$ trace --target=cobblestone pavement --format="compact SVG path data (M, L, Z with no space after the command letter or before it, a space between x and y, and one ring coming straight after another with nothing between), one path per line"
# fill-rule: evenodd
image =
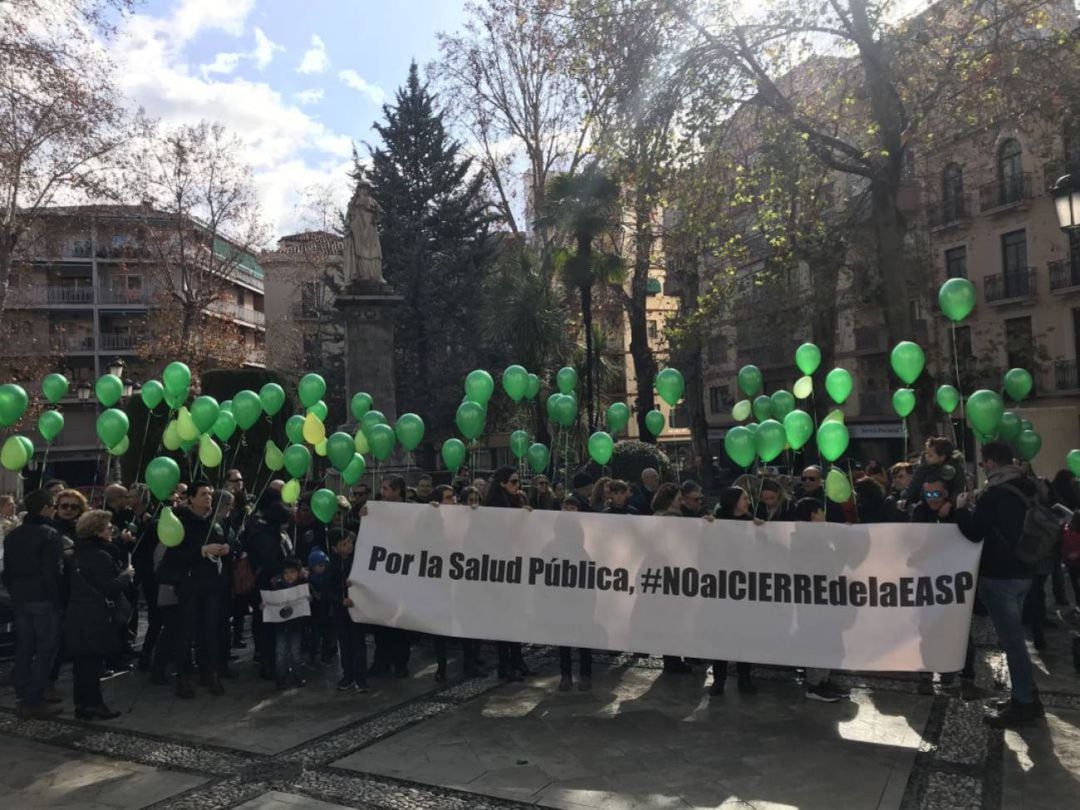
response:
M180 701L136 671L105 682L106 701L123 715L107 724L71 720L70 710L54 721L18 721L10 688L0 690L0 807L239 808L250 810L341 807L478 809L538 806L568 808L866 808L1010 810L1075 806L1080 790L1080 678L1072 667L1069 630L1048 630L1049 647L1035 656L1047 722L1015 733L989 730L981 721L983 706L937 691L931 695L916 675L836 674L833 681L852 688L852 701L822 705L806 701L790 670L759 668L759 695L739 696L732 678L725 697L707 697L708 675L662 675L658 659L598 655L591 692L558 693L556 658L551 650L533 650L530 661L540 674L521 684L500 685L493 676L436 685L427 644L418 645L411 679L377 681L371 695L335 692L336 665L313 670L307 688L280 693L255 677L251 662L240 661L241 680L228 683L225 697L214 698L201 689L194 701ZM980 686L1000 693L1007 678L1003 658L984 619L974 624Z

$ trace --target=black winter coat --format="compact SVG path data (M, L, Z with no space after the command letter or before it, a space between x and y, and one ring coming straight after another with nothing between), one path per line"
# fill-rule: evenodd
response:
M227 539L221 525L212 520L213 513L206 517L197 516L188 509L178 509L176 513L184 528L184 537L179 545L166 550L162 563L156 572L159 583L170 584L185 589L202 592L226 588L228 584L222 566L210 558L203 556L202 549L204 545L226 543Z
M38 602L50 602L60 608L62 601L62 536L45 517L28 515L20 526L10 532L4 539L3 583L8 590L14 605Z
M108 549L110 542L94 538L76 541L74 555L71 560L71 590L64 623L66 654L78 656L89 655L108 656L120 648L120 633L111 620L112 610L106 600L118 600L131 584L130 576L123 572Z
M1016 494L1001 484L994 484L987 487L977 500L974 510L958 510L957 515L957 524L966 537L974 542L984 542L980 564L980 576L995 579L1026 579L1034 576L1033 567L1021 561L1016 553L1027 510L1025 502ZM1030 479L1018 476L1007 481L1010 486L1015 487L1030 497L1036 496L1036 487Z
M285 560L291 550L291 543L279 524L268 523L260 519L254 526L249 529L244 539L244 546L249 558L249 563L256 576L256 587L261 590L268 590L272 579L282 573Z

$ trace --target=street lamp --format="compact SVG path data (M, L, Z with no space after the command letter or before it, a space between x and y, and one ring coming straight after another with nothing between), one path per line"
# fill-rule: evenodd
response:
M1080 175L1072 174L1060 177L1055 183L1052 191L1060 227L1063 231L1070 232L1080 229Z
M82 381L77 387L77 400L84 403L90 399L92 388L88 381Z
M107 366L108 373L117 377L121 377L122 376L125 364L121 358L117 357Z
M134 383L129 379L124 379L123 382L122 396L125 398L128 398L132 396L134 389Z

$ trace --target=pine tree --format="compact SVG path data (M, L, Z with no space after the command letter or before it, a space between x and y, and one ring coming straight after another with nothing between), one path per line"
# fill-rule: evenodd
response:
M437 99L419 79L416 63L411 63L407 84L396 92L395 103L382 106L385 122L374 124L383 144L371 150L371 166L365 170L358 162L354 176L366 178L381 209L379 225L384 277L405 300L397 321L396 388L398 412L414 411L428 423L427 439L442 439L450 435L465 376L481 358L481 285L494 252L489 204L482 191L483 177L461 153L461 145L448 135Z

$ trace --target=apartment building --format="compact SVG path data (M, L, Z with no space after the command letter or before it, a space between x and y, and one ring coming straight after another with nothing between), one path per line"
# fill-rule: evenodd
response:
M98 472L101 449L94 430L98 410L91 390L95 379L118 366L134 394L142 380L161 373L154 348L177 322L157 252L148 242L147 225L166 216L139 206L80 206L49 209L23 244L13 272L0 328L5 339L0 344L0 363L12 370L29 391L38 392L41 377L55 370L65 374L73 384L69 396L61 404L67 425L49 449L47 474L83 482L92 481ZM263 366L265 358L264 272L259 264L241 249L219 238L213 247L216 258L228 257L229 273L220 274L220 288L204 314L229 326L227 352L234 363L238 353L244 365Z

